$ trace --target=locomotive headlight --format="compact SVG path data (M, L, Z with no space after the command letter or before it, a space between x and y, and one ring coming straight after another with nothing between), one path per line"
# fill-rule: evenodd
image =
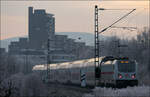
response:
M131 77L133 80L135 78L135 74L134 73Z
M122 75L120 74L118 74L119 79L123 78L122 77Z

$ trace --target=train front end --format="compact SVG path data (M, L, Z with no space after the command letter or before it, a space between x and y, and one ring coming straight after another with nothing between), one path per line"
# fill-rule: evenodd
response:
M134 86L138 85L138 81L137 70L137 63L135 61L127 60L119 60L115 63L117 63L116 66L116 73L115 77L116 79L116 83L117 87L130 86Z

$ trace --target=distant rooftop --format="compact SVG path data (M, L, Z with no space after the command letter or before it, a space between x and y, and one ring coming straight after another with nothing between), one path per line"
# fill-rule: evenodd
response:
M46 13L45 9L35 9L34 12L34 14L44 14L48 16L49 17L55 16L53 15L55 14L47 13Z
M46 11L43 9L37 9L39 10L34 10L34 14L46 14Z

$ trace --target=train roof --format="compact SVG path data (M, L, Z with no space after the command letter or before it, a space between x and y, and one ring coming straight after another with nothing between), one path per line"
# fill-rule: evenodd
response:
M78 67L89 66L93 66L94 65L94 60L96 59L92 58L91 59L77 60L78 61L69 62L59 63L53 64L49 64L50 68L53 69L58 68L56 69L60 68L64 68L73 67L73 68ZM104 63L108 61L110 63L111 61L111 63L115 60L120 60L129 59L125 57L121 58L122 57L117 58L112 56L102 56L104 57L100 57L99 59L101 63ZM41 64L43 65L35 65L33 68L33 70L46 70L47 68L46 69L47 65L45 64ZM91 64L92 62L93 64Z
M32 70L45 70L47 68L43 65L35 65Z
M60 68L64 68L71 67L75 68L76 67L80 67L86 64L88 65L92 65L87 63L89 63L94 62L94 58L90 58L92 59L79 60L71 62L58 63L54 64L49 64L49 65L51 69ZM40 64L42 65L35 65L32 70L46 70L47 69L46 66L48 65L44 64Z

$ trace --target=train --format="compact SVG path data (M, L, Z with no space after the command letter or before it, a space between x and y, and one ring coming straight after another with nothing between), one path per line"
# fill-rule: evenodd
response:
M133 86L138 85L138 75L137 62L128 58L117 58L109 56L99 57L100 62L99 66L95 67L95 58L88 59L75 61L71 62L67 62L54 64L48 64L50 69L49 74L47 72L47 65L45 64L39 65L35 65L32 70L34 71L32 72L38 72L42 77L42 78L44 82L47 77L49 78L49 82L57 82L65 84L73 84L80 85L84 87L89 86L96 86L94 85L105 86L120 87L129 86Z

